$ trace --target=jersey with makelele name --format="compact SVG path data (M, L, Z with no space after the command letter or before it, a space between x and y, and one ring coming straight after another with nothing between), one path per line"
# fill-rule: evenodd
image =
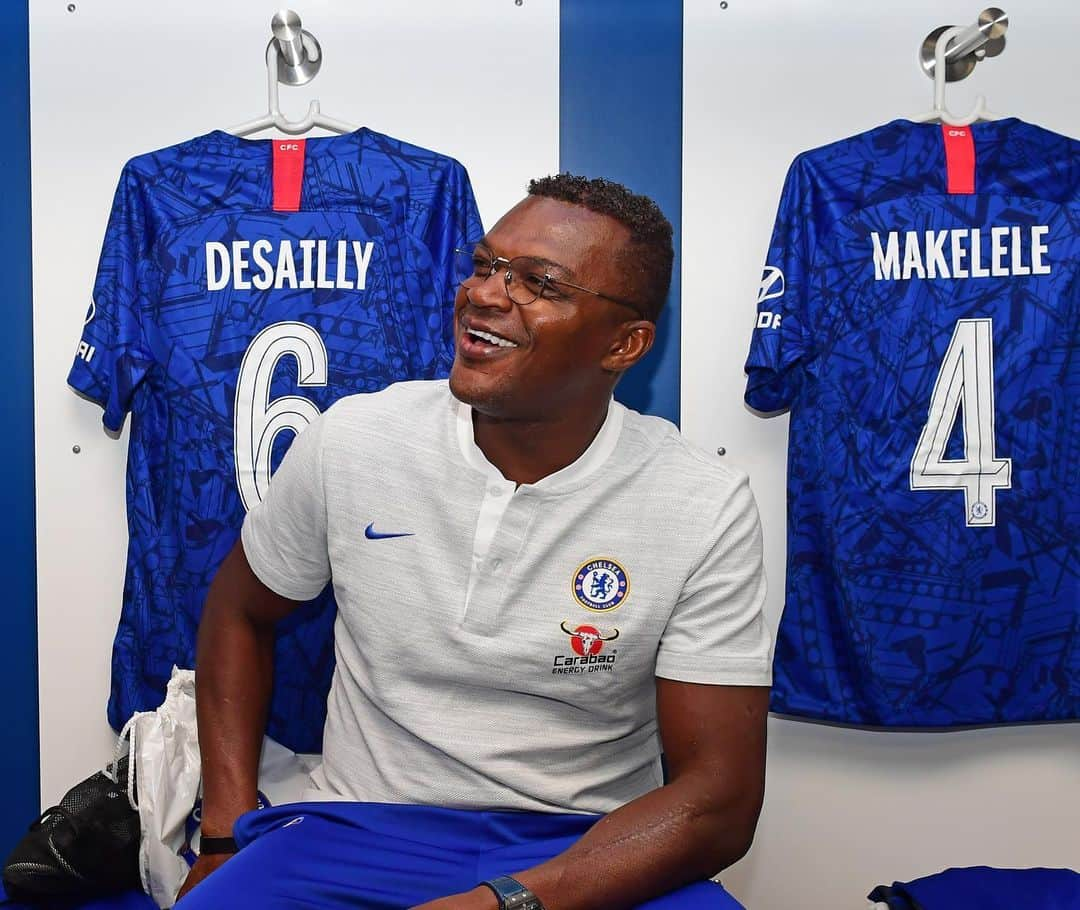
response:
M747 363L746 403L762 412L790 408L787 587L775 658L772 710L782 713L866 725L935 726L1062 720L1080 715L1080 143L1012 118L963 128L898 121L797 157L788 176L759 296L757 321Z
M160 705L172 665L193 666L196 627L211 578L238 536L245 511L259 502L288 445L319 413L344 394L378 390L397 380L445 376L452 358L453 249L483 234L467 173L450 158L363 129L343 136L300 140L244 140L219 131L131 160L123 170L107 230L92 301L69 383L104 407L104 424L114 432L132 414L127 479L129 542L124 600L114 646L109 721L118 728L131 714ZM275 677L268 733L294 750L318 750L332 669L334 604L327 590L283 624L275 647Z

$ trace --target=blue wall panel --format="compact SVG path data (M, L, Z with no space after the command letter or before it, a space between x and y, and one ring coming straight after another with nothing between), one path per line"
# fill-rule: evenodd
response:
M660 321L658 344L646 361L628 373L617 389L617 397L631 407L678 422L680 400L679 235L681 216L682 107L682 3L678 0L560 0L560 169L574 173L611 178L655 199L675 227L675 272L666 312Z
M0 664L0 688L4 701L0 763L0 862L39 812L39 774L35 543L33 366L33 325L31 278L28 4L24 1L5 3L0 18L0 118L6 133L0 147L0 173L4 182L0 211L0 246L5 254L3 318L7 375L12 378L0 399L0 424L5 428L5 442L0 448L0 507L6 529L0 549L0 575L4 580L4 605L0 612L0 641L4 651Z

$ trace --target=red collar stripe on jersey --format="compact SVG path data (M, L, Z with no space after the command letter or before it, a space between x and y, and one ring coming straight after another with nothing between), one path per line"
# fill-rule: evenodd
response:
M967 127L958 127L942 124L945 147L947 175L947 186L949 194L973 194L975 190L975 148L971 129Z
M305 156L305 139L271 139L273 149L272 172L273 194L273 211L294 212L299 211Z

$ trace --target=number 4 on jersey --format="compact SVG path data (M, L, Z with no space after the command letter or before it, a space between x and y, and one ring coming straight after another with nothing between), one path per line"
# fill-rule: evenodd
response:
M937 377L931 397L927 422L923 428L910 463L910 486L912 490L960 489L964 491L966 524L970 527L989 527L995 524L996 490L1011 487L1011 458L996 458L994 450L994 397L992 320L988 318L958 320ZM945 452L961 403L964 458L947 460Z

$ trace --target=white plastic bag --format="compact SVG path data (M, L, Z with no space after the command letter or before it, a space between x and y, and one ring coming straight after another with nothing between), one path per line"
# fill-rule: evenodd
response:
M134 771L136 805L139 813L141 830L139 865L143 888L161 908L172 907L189 867L178 852L184 841L185 823L198 795L201 777L195 706L195 671L174 668L167 687L165 700L157 710L135 713L121 733L118 752L126 738L129 751L129 768Z
M121 751L127 740L130 768L134 768L135 800L141 824L140 871L143 887L161 909L171 907L197 853L199 840L201 769L195 706L195 671L173 668L164 703L156 710L134 714L121 733L117 749ZM305 789L310 785L310 772L321 760L321 756L295 753L268 737L264 737L258 775L259 805L278 805L300 800Z

